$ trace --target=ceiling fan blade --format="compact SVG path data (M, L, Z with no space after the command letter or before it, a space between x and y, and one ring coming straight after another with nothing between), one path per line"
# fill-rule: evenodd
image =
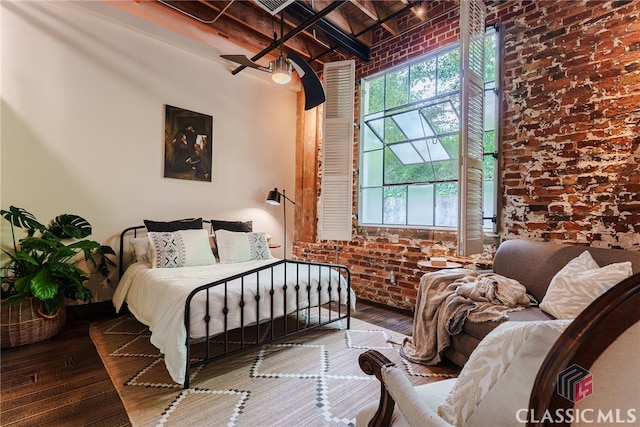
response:
M321 82L315 72L305 60L293 51L290 51L287 58L294 68L300 77L305 94L305 110L308 110L317 106L325 102L326 98L325 92Z
M221 55L222 58L232 61L244 66L254 68L262 71L271 72L270 68L262 66L253 62L244 55Z

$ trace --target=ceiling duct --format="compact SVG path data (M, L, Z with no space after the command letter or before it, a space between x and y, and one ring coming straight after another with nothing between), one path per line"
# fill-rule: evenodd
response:
M296 0L255 0L253 1L271 14L271 15L275 15L285 8Z

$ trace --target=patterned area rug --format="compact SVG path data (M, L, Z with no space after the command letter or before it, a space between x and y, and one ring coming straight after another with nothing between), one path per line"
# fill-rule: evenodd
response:
M404 368L411 382L416 385L456 376L457 370L451 366L428 367L410 363L398 355L398 347L404 336L352 318L350 329L344 328L345 323L338 322L254 348L209 364L191 373L191 387L186 390L172 381L166 370L162 355L149 341L149 330L131 316L125 316L91 325L90 334L121 398L133 426L306 426L353 426L357 412L368 403L379 400L379 384L375 378L364 374L358 366L358 355L368 349L376 349Z

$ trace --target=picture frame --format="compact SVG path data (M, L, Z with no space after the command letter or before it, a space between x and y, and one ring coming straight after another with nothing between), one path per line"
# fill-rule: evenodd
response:
M212 178L213 156L213 116L165 104L164 131L165 129L164 144L164 177L189 180L211 182Z

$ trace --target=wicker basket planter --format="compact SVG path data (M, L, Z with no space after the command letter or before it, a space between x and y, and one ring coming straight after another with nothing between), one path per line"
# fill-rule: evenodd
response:
M42 302L35 298L29 298L15 304L8 304L3 299L1 303L0 336L1 348L7 348L20 346L44 340L49 338L61 332L65 325L66 319L66 311L64 305L53 315L47 315L43 313L43 309Z

